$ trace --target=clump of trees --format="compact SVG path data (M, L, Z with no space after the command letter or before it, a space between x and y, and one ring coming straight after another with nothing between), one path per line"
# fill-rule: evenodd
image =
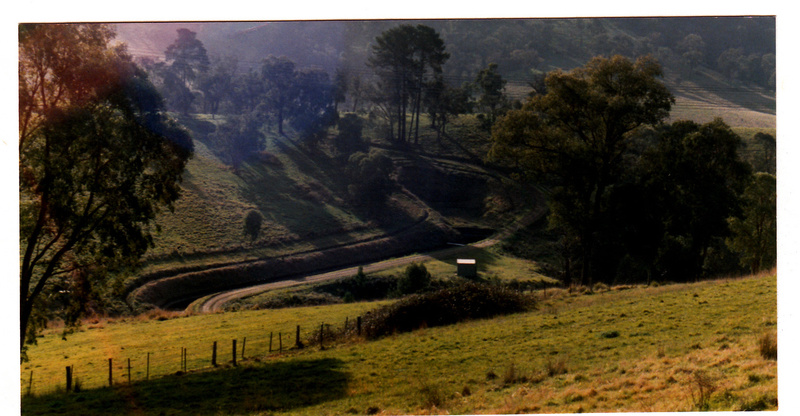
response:
M449 57L443 41L433 28L425 25L400 25L384 32L375 39L369 64L379 77L379 87L383 94L383 100L388 109L386 113L390 128L390 137L399 142L409 142L418 143L420 118L423 107L423 98L442 77L442 67Z
M290 126L303 144L311 146L323 138L327 129L335 124L339 116L335 110L337 87L324 70L313 68L298 68L294 62L285 57L269 56L262 61L260 68L241 73L239 63L235 58L209 59L205 48L194 32L187 29L178 29L177 38L165 51L165 60L160 62L146 61L144 65L165 97L169 108L184 115L192 111L203 111L215 117L220 113L224 118L217 130L210 135L210 147L237 170L248 157L264 149L265 144L262 129L271 126L281 135L286 135L285 128Z
M655 280L686 281L716 273L726 266L712 263L724 262L730 247L743 248L741 237L724 244L731 234L729 223L741 226L755 213L743 213L742 193L752 178L750 167L738 155L743 141L720 119L702 125L688 121L677 121L669 125L664 123L673 102L672 96L660 80L661 70L657 62L647 57L631 61L619 55L609 58L597 57L584 66L569 72L553 71L545 79L546 93L534 95L519 109L509 111L493 128L491 158L514 168L520 177L548 183L551 187L549 225L561 237L563 278L590 286L595 282L613 283L622 280L650 281ZM749 234L740 229L738 235Z

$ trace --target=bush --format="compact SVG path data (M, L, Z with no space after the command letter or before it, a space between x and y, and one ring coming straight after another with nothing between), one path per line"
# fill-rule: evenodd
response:
M420 295L412 295L393 304L382 307L370 313L364 321L364 332L368 338L376 338L398 332L406 332L425 327L443 326L469 320L486 318L513 313L528 311L534 307L534 302L532 297L499 286L469 282L460 285Z
M397 288L399 293L403 295L418 293L422 292L430 286L432 277L423 264L413 263L406 267L404 274L398 282Z
M247 214L245 218L244 225L244 233L252 239L250 240L255 240L259 235L261 226L263 221L263 217L261 213L255 210L250 210Z
M777 360L778 353L777 340L774 334L770 333L765 333L758 341L759 351L761 355L764 359Z

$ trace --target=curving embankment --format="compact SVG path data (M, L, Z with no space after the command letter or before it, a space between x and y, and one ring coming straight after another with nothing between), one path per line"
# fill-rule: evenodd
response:
M413 251L427 250L442 246L453 238L453 230L432 221L423 221L416 225L392 235L377 239L308 252L178 274L149 282L132 291L130 296L133 300L166 309L183 308L195 299L222 291L266 283L300 276L322 270L328 270L406 254Z
M224 305L232 301L252 296L268 291L297 285L313 283L342 278L355 275L359 267L349 267L342 269L275 281L232 290L223 291L192 303L187 307L187 311L198 312L215 312L223 309ZM546 210L544 204L539 204L535 209L498 232L489 237L469 245L437 250L424 254L416 254L372 263L361 266L366 274L403 266L417 262L422 262L438 258L457 255L461 252L466 252L474 248L483 248L498 244L518 230L536 221L543 216Z

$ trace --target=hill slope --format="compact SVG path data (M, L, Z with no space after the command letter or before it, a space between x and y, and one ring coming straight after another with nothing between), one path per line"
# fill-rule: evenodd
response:
M351 329L355 318L384 303L367 303L191 316L176 319L118 322L96 321L62 342L59 329L49 330L30 351L31 362L21 366L20 385L25 393L33 370L32 397L22 398L22 414L89 414L213 414L221 411L238 414L430 414L630 412L713 410L773 410L777 408L777 361L760 353L760 344L776 334L777 310L775 274L736 279L657 287L623 286L588 294L557 289L536 292L540 305L537 311L437 328L429 328L372 341L359 339L287 351L293 345L296 326L300 324L303 342L316 338L321 323L338 332L348 317ZM82 392L71 394L52 392L63 385L64 365L72 365ZM220 341L219 368L210 367L212 342ZM231 339L239 340L239 367L231 366ZM114 388L108 388L108 358L113 359ZM127 382L126 358L132 358L132 385ZM283 333L283 353L278 353L278 334ZM183 348L186 352L186 367L180 366Z

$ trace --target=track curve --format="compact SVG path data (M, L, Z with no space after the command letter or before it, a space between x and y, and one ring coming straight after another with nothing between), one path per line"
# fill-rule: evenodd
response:
M187 307L187 311L210 313L222 310L225 304L232 301L252 296L272 290L288 287L343 278L355 275L359 267L348 267L332 271L316 274L311 274L297 278L293 278L220 292L195 301ZM427 253L413 255L370 263L362 266L365 273L371 273L410 264L416 262L422 262L434 259L436 257L456 255L460 252L465 252L473 248L485 248L498 244L519 229L536 221L544 214L545 210L543 204L539 204L535 209L499 232L488 238L472 244L437 250Z

